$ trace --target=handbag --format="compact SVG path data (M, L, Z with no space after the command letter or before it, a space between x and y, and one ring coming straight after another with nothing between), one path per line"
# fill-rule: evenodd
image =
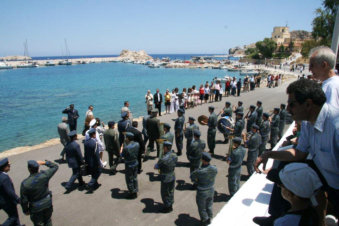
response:
M90 174L89 173L88 165L89 164L85 163L84 164L80 166L80 172L82 176L86 176Z

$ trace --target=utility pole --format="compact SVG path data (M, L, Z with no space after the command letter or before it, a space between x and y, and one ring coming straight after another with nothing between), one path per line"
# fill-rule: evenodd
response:
M338 54L339 37L339 7L337 7L336 16L336 18L333 32L332 39L331 49L332 49L336 56L337 58Z

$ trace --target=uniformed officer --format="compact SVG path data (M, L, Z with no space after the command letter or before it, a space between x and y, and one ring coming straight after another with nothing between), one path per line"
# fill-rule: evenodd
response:
M20 203L20 198L16 195L12 181L8 175L7 173L10 171L10 164L8 160L8 158L5 158L0 160L0 209L3 209L7 214L8 216L7 220L1 225L8 226L12 225L19 226L20 224L19 218L18 214L17 207L16 205Z
M174 125L175 133L175 139L177 150L177 155L180 156L182 155L183 141L183 132L185 120L184 114L184 110L181 108L179 108L177 112L178 116L178 117L175 121L175 127Z
M280 119L279 124L279 136L278 134L279 139L281 139L284 131L286 120L287 112L285 108L286 108L286 105L285 104L281 104L280 107L280 111L279 115Z
M269 115L268 113L263 113L263 120L260 126L260 131L261 139L262 137L261 143L259 147L259 157L265 150L266 152L266 145L268 141L270 132L270 128Z
M278 141L279 129L280 118L279 114L280 110L279 108L274 108L274 114L271 120L270 126L271 128L271 137L270 139L271 149L273 149L275 145L276 145Z
M125 137L124 134L126 132L127 128L131 126L131 121L129 119L129 115L128 111L123 111L121 114L122 121L121 119L118 123L119 139L119 143L121 146L124 142Z
M246 145L248 149L247 158L247 162L246 167L247 165L248 174L251 175L254 173L254 167L253 165L255 161L258 156L259 151L259 147L261 143L261 137L259 133L259 126L258 126L255 124L252 125L252 130L247 136L248 138L245 144Z
M125 160L125 178L127 186L129 193L127 197L127 198L132 199L133 199L137 198L138 186L137 176L138 172L138 163L139 143L135 142L134 139L134 134L130 132L126 132L125 136L126 136L125 142L123 146L121 154L122 156Z
M133 140L138 143L139 143L138 163L138 174L139 174L143 171L142 168L142 157L145 153L145 146L142 134L137 128L138 128L138 123L137 121L133 121L132 123L132 127L129 127L127 130L127 132L129 132L133 133L134 137L134 139Z
M159 157L159 145L156 140L160 138L160 121L157 117L158 111L157 109L153 109L152 112L151 116L146 122L146 126L147 132L149 136L149 140L148 149L146 155L147 157L149 152L154 150L154 142L156 143L157 153L157 157Z
M201 122L204 123L202 124L208 125L207 140L208 146L211 154L214 155L215 143L216 130L217 122L217 116L214 112L214 108L213 106L209 106L208 110L209 108L210 115L208 119L208 123Z
M240 112L236 113L236 120L234 128L227 127L231 130L233 136L236 137L242 137L242 132L244 128L245 123L243 117L244 113L243 112Z
M164 128L164 134L159 138L164 139L167 141L168 141L173 144L174 138L174 134L171 132L170 131L171 127L170 124L166 123L165 122L163 126Z
M189 149L190 144L191 145L193 139L194 133L195 130L199 130L199 126L194 123L195 122L195 118L193 117L189 117L189 125L188 127L184 129L184 135L186 139L187 143L186 144L186 153Z
M58 169L58 165L50 161L42 161L28 160L28 169L30 173L30 176L24 180L21 184L20 192L21 204L24 214L29 215L34 225L52 225L51 218L53 210L52 199L52 194L48 187L49 181ZM39 165L44 165L50 168L46 170L39 171Z
M112 174L116 173L116 169L121 159L120 152L120 147L119 136L118 132L114 129L115 125L115 122L113 121L109 121L108 124L108 128L104 133L104 139L106 150L108 153L108 160L110 168L110 173ZM114 160L114 156L115 154L116 158Z
M173 210L172 206L174 202L175 174L175 168L178 158L177 156L171 148L172 148L172 143L168 141L163 142L164 150L164 155L158 161L154 168L159 170L161 177L161 194L162 200L164 204L164 208L160 212L167 213L172 212Z
M192 174L192 172L199 168L201 164L201 159L202 153L203 153L206 146L206 143L202 140L200 138L201 134L199 130L195 130L194 133L194 138L191 143L190 147L187 151L187 157L190 163L190 174ZM197 184L193 183L193 189L195 189L196 185Z
M256 111L257 113L257 119L255 123L257 123L255 124L259 126L261 125L263 112L262 102L258 100L256 105L257 105Z
M227 116L232 117L232 113L233 113L231 106L231 104L228 100L226 103L225 101L225 107L223 109L221 113L221 117Z
M77 138L77 134L75 130L74 130L67 134L69 136L71 141L67 144L65 148L66 156L66 160L70 169L72 169L72 175L71 177L65 186L66 190L71 190L73 186L76 179L78 179L79 183L79 187L81 187L85 185L80 170L80 166L84 164L84 161L83 156L81 152L80 145L76 142Z
M250 109L249 116L246 116L247 120L247 126L246 124L247 133L251 131L252 125L256 123L257 119L257 115L258 117L256 110L255 112L255 107L254 105L250 105Z
M202 225L209 225L213 216L213 210L214 188L215 178L217 173L217 169L215 165L210 165L211 157L209 153L203 152L201 162L202 160L202 166L191 174L191 178L192 182L197 184L197 188L196 201Z
M146 123L148 118L149 118L151 114L151 110L150 110L146 113L148 114L144 116L142 122L142 133L144 137L144 140L145 146L149 138L148 135L146 127Z
M243 105L242 107L243 103L242 101L238 101L238 105L236 109L235 106L233 107L234 109L233 108L234 113L243 112L244 110Z
M236 137L232 139L233 145L233 150L230 155L227 159L227 163L229 164L228 175L228 184L230 195L233 196L238 190L240 186L241 168L242 163L246 152L245 148L241 145L241 138L237 137Z

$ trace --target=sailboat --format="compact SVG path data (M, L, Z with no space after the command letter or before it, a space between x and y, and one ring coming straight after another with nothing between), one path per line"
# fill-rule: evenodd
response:
M70 53L68 47L66 38L65 41L64 39L65 43L66 57L65 55L66 59L65 60L59 61L59 63L57 64L62 65L72 65L72 62L70 61L69 60Z
M37 67L39 66L35 63L31 61L27 60L26 61L26 62L16 66L18 67L16 68L32 68ZM29 54L28 49L27 38L26 41L24 43L24 56L27 58L25 59L29 59Z

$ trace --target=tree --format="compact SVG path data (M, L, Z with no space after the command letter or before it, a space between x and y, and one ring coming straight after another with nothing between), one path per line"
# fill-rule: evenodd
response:
M308 58L309 53L311 49L315 47L320 45L317 41L313 40L309 40L305 41L302 45L302 48L301 53L304 58Z
M261 55L265 58L272 58L273 54L277 47L277 46L276 42L269 38L266 38L262 41L256 42L256 47Z
M294 43L292 40L289 44L288 49L290 53L292 53L294 49Z

